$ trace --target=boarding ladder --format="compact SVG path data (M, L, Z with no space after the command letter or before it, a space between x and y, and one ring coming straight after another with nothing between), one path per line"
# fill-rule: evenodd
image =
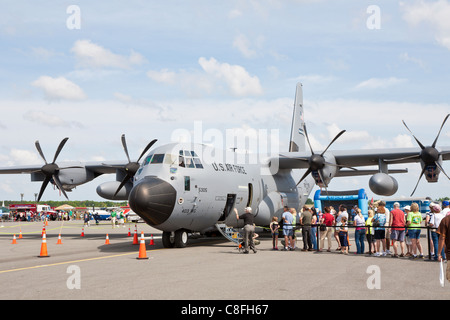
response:
M220 233L227 239L232 242L239 244L242 239L240 232L235 229L231 227L228 227L226 224L222 223L216 223L215 226Z

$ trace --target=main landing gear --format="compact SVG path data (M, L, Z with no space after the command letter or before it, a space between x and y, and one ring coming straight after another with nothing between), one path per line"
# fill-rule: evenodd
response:
M188 233L185 229L181 229L173 232L163 232L162 237L163 246L166 248L182 248L186 247L188 240Z

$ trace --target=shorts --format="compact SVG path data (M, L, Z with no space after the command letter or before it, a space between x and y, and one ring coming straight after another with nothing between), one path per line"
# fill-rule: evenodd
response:
M419 229L410 229L408 230L409 236L409 238L412 239L419 239L420 237L421 230Z
M283 232L284 236L289 236L287 237L291 236L291 238L294 234L293 229L283 229Z
M403 242L405 239L405 230L392 230L391 235L391 239L397 241Z
M385 230L383 229L381 230L375 230L374 239L377 240L385 239Z

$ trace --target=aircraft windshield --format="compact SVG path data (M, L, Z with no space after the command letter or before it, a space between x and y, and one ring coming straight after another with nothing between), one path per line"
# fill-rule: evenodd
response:
M179 153L179 165L180 167L191 168L203 168L203 166L197 154L193 151L184 150L180 150Z

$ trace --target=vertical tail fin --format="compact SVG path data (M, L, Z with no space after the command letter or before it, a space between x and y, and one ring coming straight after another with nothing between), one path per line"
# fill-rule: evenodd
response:
M305 151L306 147L304 129L303 101L302 83L297 83L296 90L295 98L293 115L290 141L289 152Z

